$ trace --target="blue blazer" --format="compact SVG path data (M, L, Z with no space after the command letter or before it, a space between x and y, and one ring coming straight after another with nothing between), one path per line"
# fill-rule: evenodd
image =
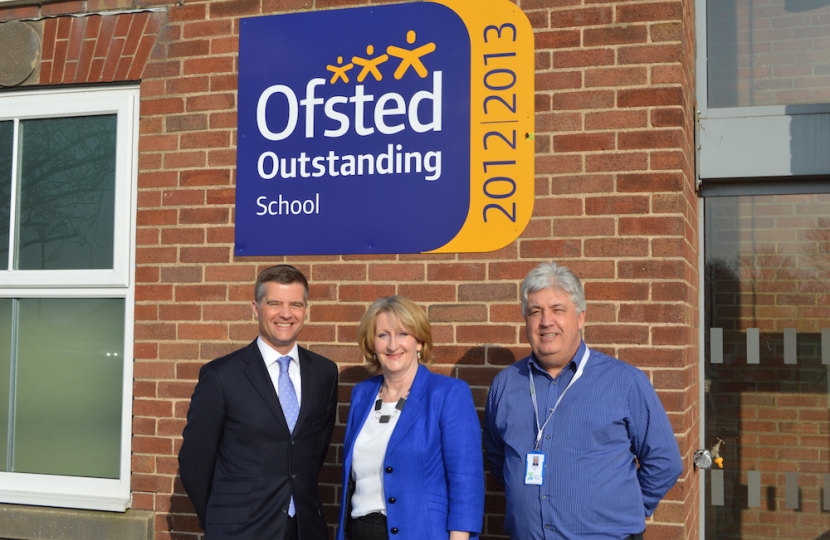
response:
M482 528L484 504L484 481L480 423L468 384L460 380L432 373L422 365L418 370L407 400L389 441L383 464L388 533L397 540L447 540L450 530L469 531L475 539ZM353 389L344 445L343 487L337 540L348 539L345 528L351 509L351 466L355 440L374 405L382 382L382 376L376 376L356 385Z

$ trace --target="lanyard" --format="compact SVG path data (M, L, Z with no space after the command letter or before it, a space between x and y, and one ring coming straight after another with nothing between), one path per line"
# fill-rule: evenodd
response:
M538 409L536 396L535 385L533 378L533 370L532 366L528 365L529 373L529 378L530 392L532 400L537 430L535 442L535 451L539 451L541 439L544 430L550 420L561 402L566 393L571 387L582 375L590 354L590 350L586 347L585 352L574 376L568 385L558 398L553 408L548 415L544 423L540 427L539 420Z

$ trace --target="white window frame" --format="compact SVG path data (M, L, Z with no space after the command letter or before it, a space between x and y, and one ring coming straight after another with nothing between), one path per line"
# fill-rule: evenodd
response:
M116 145L113 268L106 270L12 270L13 251L9 251L9 267L0 271L0 298L123 298L125 302L123 366L119 474L118 479L109 479L22 473L0 472L0 502L8 503L124 512L130 506L131 494L130 485L132 413L132 398L135 285L134 276L137 185L137 147L139 123L139 90L137 86L97 89L87 88L0 93L0 121L48 118L110 114L117 114L117 136Z
M830 174L830 104L761 106L708 108L707 0L695 0L696 20L697 168L697 179L699 187L708 180L806 177ZM801 157L793 160L792 138L799 140L795 152Z
M0 268L0 287L20 287L63 288L67 286L106 287L128 287L130 282L131 256L129 252L132 235L129 218L134 182L127 182L128 178L135 175L135 141L134 132L137 128L137 122L128 121L136 115L137 91L122 90L105 91L49 92L14 94L0 98L8 106L0 106L0 121L11 120L15 121L15 143L16 147L19 121L29 119L113 114L117 114L116 173L114 210L114 242L113 249L114 265L113 269L93 270L12 270L14 247L14 234L10 234L9 267L4 270ZM12 205L11 223L15 221L15 209ZM15 163L12 172L13 177L17 176ZM11 191L14 198L15 185Z

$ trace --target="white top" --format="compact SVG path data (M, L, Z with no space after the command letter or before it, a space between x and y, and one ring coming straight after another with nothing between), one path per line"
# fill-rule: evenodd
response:
M288 368L289 376L294 386L298 404L301 405L301 382L298 349L298 345L295 343L292 349L287 355L283 355L274 349L265 342L261 337L257 337L257 344L264 361L276 393L279 397L278 382L280 370L278 359L284 356L291 356L291 361Z
M389 422L384 424L380 423L373 406L356 439L353 450L352 467L351 472L352 478L355 482L355 490L351 499L351 517L356 518L376 512L386 513L385 499L383 485L383 464L388 444L395 427L400 416L400 412L395 409L397 402L391 403L382 403L380 413L391 417Z

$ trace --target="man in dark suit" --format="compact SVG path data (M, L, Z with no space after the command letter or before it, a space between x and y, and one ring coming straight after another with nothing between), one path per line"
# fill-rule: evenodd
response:
M306 318L308 285L302 273L288 265L278 265L262 272L257 279L253 312L259 324L259 337L247 346L203 365L189 408L179 460L182 483L194 506L206 540L323 540L329 537L318 487L318 476L324 462L334 426L337 402L338 368L330 360L297 346L296 340Z

